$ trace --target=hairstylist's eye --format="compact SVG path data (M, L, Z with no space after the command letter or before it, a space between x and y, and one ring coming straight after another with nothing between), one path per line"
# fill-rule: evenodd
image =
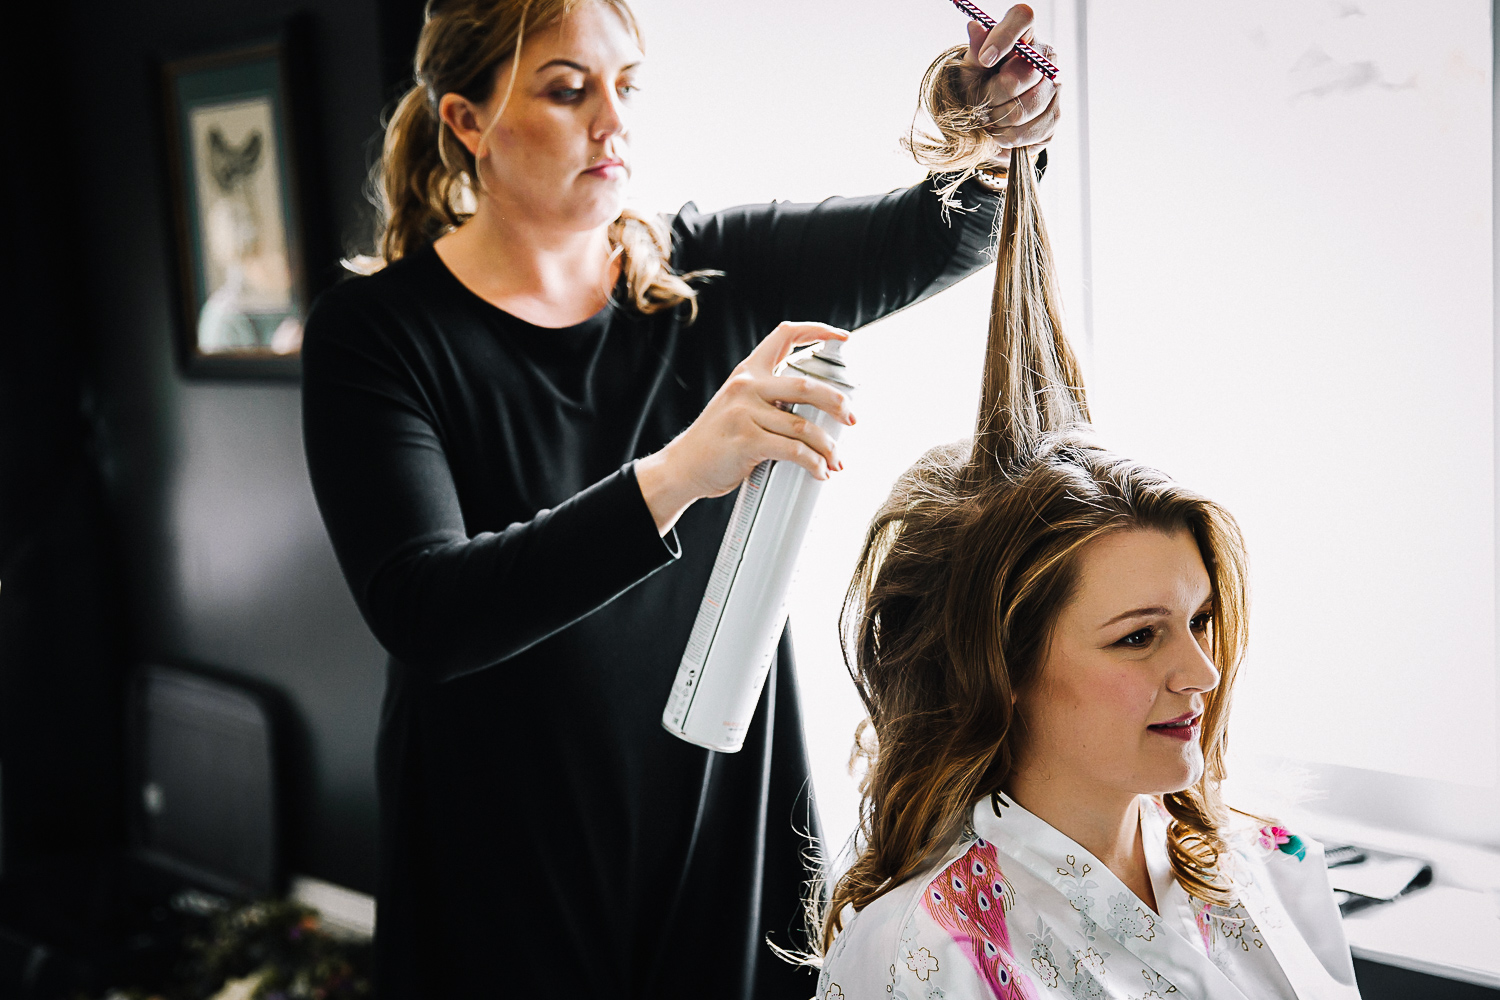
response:
M617 91L620 96L627 99L639 92L640 87L632 83L623 83L618 86Z
M1155 636L1155 627L1147 626L1129 634L1117 641L1115 645L1130 648L1143 648L1149 645Z
M556 102L566 104L579 102L583 97L585 92L583 87L559 87L551 90L549 94Z

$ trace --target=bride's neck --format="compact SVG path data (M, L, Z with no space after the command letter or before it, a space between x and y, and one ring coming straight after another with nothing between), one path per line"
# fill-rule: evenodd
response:
M1018 804L1081 846L1106 866L1152 910L1157 909L1140 830L1139 797L1109 790L1077 788L1053 778L1040 779L1019 771L1011 780L1007 792Z

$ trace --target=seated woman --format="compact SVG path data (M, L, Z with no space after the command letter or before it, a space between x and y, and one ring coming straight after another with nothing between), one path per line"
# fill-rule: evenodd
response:
M1269 998L1358 997L1351 960L1318 844L1226 806L1221 797L1232 688L1247 634L1245 556L1239 529L1228 511L1152 469L1106 451L1092 438L1078 365L1059 327L1050 253L1024 149L1010 162L979 421L973 442L934 449L903 476L870 527L843 619L852 672L870 717L859 747L868 759L857 858L835 885L823 929L822 1000L1096 997ZM942 71L935 66L931 94L942 127ZM931 158L969 154L934 144Z

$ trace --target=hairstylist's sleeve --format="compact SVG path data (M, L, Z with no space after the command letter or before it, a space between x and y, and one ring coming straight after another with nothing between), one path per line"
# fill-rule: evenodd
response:
M754 327L767 332L780 321L819 321L847 329L858 328L917 302L961 280L989 263L999 197L976 180L960 185L954 196L957 204L944 205L937 192L947 179L937 175L911 187L882 195L828 199L814 204L780 203L746 206L706 215L686 205L675 221L678 269L721 269L743 308L754 312Z
M336 554L361 613L378 640L397 660L434 680L445 680L505 661L601 607L679 556L676 535L661 538L629 464L549 509L497 531L469 534L437 421L408 373L399 330L346 294L347 284L322 296L309 319L304 350L303 424L305 448L313 489Z

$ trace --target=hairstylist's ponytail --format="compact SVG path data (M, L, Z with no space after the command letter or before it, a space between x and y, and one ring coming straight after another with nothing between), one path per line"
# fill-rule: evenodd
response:
M443 162L440 146L443 125L428 99L427 88L418 83L405 93L386 127L377 187L374 192L384 222L378 250L386 263L396 261L464 221L454 205L462 179Z

